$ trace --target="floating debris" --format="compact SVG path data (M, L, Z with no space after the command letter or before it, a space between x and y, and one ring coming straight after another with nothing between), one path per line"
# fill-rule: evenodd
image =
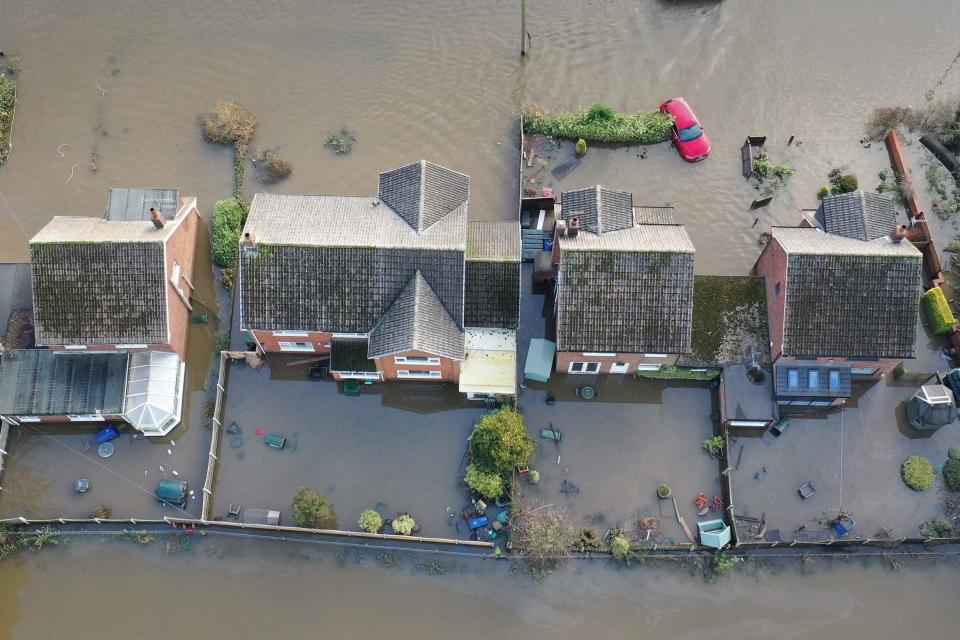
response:
M175 476L179 476L179 474L176 470L172 470L172 474Z
M329 134L325 142L324 146L333 150L338 155L342 155L349 154L353 148L353 143L357 141L355 135L344 127L338 134Z
M167 449L167 451L168 455L172 455L172 451L171 449Z

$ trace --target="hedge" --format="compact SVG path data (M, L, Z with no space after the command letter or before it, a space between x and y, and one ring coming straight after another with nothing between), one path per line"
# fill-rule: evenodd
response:
M940 334L949 333L952 329L956 321L951 309L942 290L938 287L933 287L923 295L924 306L932 329L935 334Z
M521 113L525 132L552 136L558 138L575 140L583 139L589 142L627 144L656 144L670 140L673 121L671 116L658 111L640 112L629 114L618 113L607 105L598 104L588 109L581 108L571 112L549 112L536 105L525 106Z
M656 370L638 370L635 374L637 378L662 379L687 380L709 380L718 377L720 373L720 369L700 369L696 370L687 368L681 368L674 365L665 365Z
M235 199L216 201L211 226L212 261L218 266L224 268L233 267L237 260L240 236L248 209L247 204Z

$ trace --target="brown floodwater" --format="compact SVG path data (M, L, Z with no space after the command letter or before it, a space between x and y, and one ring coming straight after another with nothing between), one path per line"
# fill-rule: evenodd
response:
M523 101L562 109L604 101L622 110L654 109L665 97L685 95L714 142L710 160L689 167L665 144L648 150L591 148L586 161L555 188L575 188L597 182L635 192L637 204L672 203L697 247L698 273L745 273L758 255L757 236L772 224L794 224L834 165L848 165L869 189L887 160L881 144L865 149L859 142L870 107L880 103L920 104L956 56L960 15L955 0L815 0L797 1L533 0L528 3L532 49L526 60L519 59L519 2L502 0L280 1L5 0L0 6L0 50L20 57L19 96L10 161L0 169L0 261L25 260L28 240L55 214L100 215L108 187L175 186L199 198L202 212L231 192L231 153L201 141L197 116L220 97L241 100L261 115L254 147L276 148L294 164L294 174L269 190L294 193L373 193L378 172L423 156L471 175L471 218L510 220L517 210L516 114ZM757 579L739 574L712 586L669 567L626 572L572 565L540 585L483 562L437 577L346 562L298 546L221 540L163 560L157 544L145 549L82 542L0 563L0 638L71 637L302 636L306 630L332 637L445 637L466 633L563 638L586 636L698 638L709 632L748 638L888 637L922 629L927 637L948 637L956 631L957 569L935 566L895 573L854 562L800 577L794 570ZM772 158L797 168L769 208L753 213L746 210L755 193L739 174L739 147L746 135L766 135ZM353 154L337 157L322 146L327 135L344 127L357 134ZM192 377L203 373L212 335L194 328ZM960 91L960 74L947 74L939 96ZM247 193L262 189L248 174ZM203 401L198 396L189 411L198 416Z

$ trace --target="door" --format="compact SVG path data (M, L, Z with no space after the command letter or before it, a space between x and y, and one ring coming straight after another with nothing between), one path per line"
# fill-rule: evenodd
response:
M612 374L624 374L628 373L629 367L629 363L625 362L618 362L611 363L609 372Z

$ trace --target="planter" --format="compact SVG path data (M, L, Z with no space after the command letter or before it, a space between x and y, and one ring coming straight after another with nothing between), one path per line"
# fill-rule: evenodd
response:
M672 492L670 486L666 484L661 484L657 490L657 494L660 499L666 499L672 496Z

